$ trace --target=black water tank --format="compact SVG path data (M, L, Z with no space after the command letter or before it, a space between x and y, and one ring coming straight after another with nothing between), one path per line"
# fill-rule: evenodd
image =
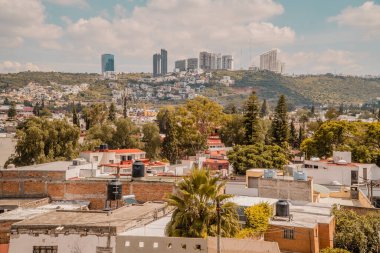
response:
M288 217L290 214L289 208L289 204L287 200L280 200L276 202L276 216L283 217Z
M122 197L122 186L121 182L115 179L111 181L110 181L107 186L107 200L120 200Z
M133 178L137 178L144 177L145 175L145 167L144 163L138 160L134 162L132 166L132 176Z

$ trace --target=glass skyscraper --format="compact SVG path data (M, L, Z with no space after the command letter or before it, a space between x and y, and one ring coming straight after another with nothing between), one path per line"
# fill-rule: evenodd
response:
M167 74L167 50L163 49L161 49L161 75L163 75Z
M114 55L110 54L103 54L101 57L101 67L102 73L109 72L113 72L115 71L114 64Z

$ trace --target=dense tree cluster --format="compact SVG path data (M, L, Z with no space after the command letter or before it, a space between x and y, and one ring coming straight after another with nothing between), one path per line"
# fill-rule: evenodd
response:
M336 219L336 230L334 238L334 245L335 247L347 250L353 253L359 253L378 252L380 245L379 232L380 234L380 213L376 212L370 212L365 215L361 216L354 212L354 211L342 209L338 209L334 208L333 213Z
M41 118L33 117L28 119L19 126L16 133L17 143L15 149L15 156L13 156L7 161L6 165L12 163L18 166L23 166L60 160L68 160L74 158L78 155L78 148L79 130L77 127L70 125L66 120L50 120L46 118Z
M328 121L321 124L321 125L310 138L304 140L301 145L301 149L306 155L309 158L313 156L322 157L327 157L331 156L334 150L347 151L351 151L353 160L357 162L368 163L375 163L380 165L380 122L370 123L358 122L336 121Z

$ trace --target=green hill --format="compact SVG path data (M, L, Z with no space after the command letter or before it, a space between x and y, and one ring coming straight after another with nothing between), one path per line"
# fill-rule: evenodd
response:
M335 76L330 74L320 75L297 76L295 77L281 75L266 71L253 72L251 71L218 71L213 74L213 79L217 80L226 75L230 75L235 81L235 85L231 88L238 90L244 87L249 87L256 90L260 98L264 98L270 101L276 100L280 94L286 95L291 103L298 105L315 103L316 104L333 104L337 105L342 103L347 104L358 104L367 102L380 96L380 78L367 78L357 77Z

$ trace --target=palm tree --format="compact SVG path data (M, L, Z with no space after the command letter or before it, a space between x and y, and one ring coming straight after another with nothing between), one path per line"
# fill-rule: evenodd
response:
M226 201L233 196L221 193L226 182L218 183L219 178L211 176L208 170L195 168L191 173L190 176L182 180L178 185L176 193L170 195L167 201L169 205L175 208L171 219L166 228L166 235L173 237L187 237L204 238L208 236L217 236L217 220L216 203L220 200L222 210L221 217L221 236L226 237L233 237L239 232L240 228L236 204Z

